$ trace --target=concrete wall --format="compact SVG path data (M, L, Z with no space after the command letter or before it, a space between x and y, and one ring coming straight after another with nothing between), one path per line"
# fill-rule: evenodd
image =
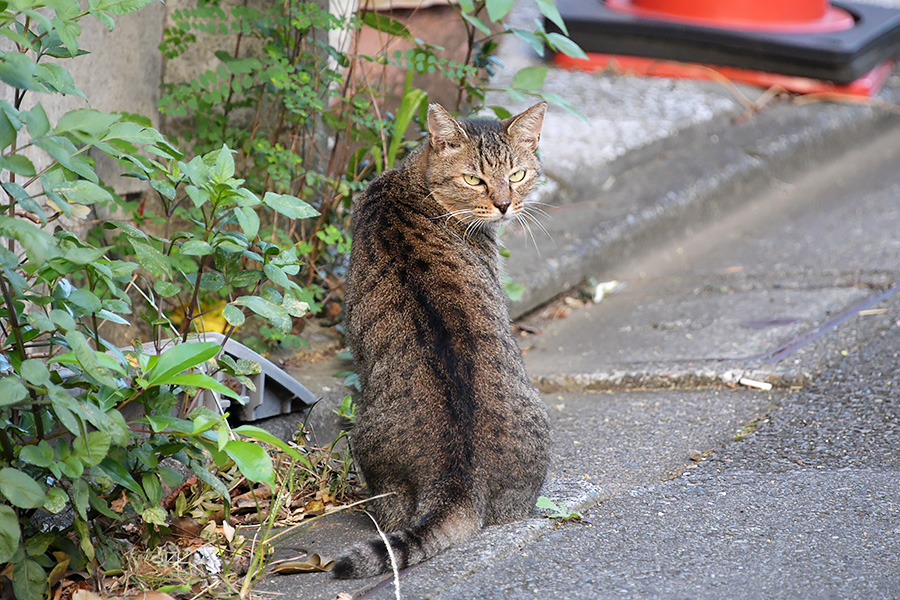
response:
M89 54L59 62L72 74L75 84L88 98L89 102L79 97L29 92L26 96L26 107L40 101L46 110L52 124L62 115L76 108L92 108L107 112L127 112L140 114L150 118L155 125L159 125L159 115L156 109L162 77L163 62L158 46L162 38L166 7L161 3L151 3L139 12L116 18L116 28L111 32L100 22L90 17L80 20L84 32L78 42ZM143 184L137 180L119 177L116 165L104 156L93 156L98 162L98 174L121 194L143 190ZM12 90L4 85L0 97L12 101ZM37 166L47 159L43 156L31 155Z

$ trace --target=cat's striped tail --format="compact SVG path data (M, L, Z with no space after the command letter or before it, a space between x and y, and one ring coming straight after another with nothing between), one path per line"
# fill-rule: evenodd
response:
M433 514L419 525L386 534L398 570L420 563L475 535L482 528L477 518L469 511L459 510L445 516ZM350 579L374 576L389 572L392 568L391 558L381 537L353 544L336 559L331 572L335 578Z

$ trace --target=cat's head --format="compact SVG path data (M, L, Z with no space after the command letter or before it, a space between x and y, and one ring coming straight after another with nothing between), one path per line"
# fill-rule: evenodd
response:
M425 179L432 196L451 215L465 225L479 226L487 224L500 224L520 216L525 209L524 198L535 184L540 174L540 165L535 153L540 137L541 126L547 105L542 102L517 115L501 121L457 119L438 104L431 104L428 109L429 151Z

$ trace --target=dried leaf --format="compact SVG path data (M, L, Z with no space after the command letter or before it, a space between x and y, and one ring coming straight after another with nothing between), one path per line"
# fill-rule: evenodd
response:
M133 595L125 596L124 600L175 600L171 595L164 593L153 591L148 591L146 592L140 592ZM74 597L73 595L73 600L78 600ZM87 600L89 599L80 599L83 600ZM89 600L95 600L93 598Z
M233 541L236 529L226 521L222 521L222 533L225 538L229 543Z
M198 537L204 526L191 517L175 517L170 523L172 534L177 538L194 538Z
M272 572L280 574L293 574L307 572L325 572L330 571L334 563L333 559L322 557L316 552L303 561L298 560L281 562L272 567Z
M321 514L325 509L325 503L320 500L310 500L305 506L305 512L310 515L314 515Z
M110 504L111 509L117 513L122 514L129 500L123 490L121 496L117 499L112 501Z

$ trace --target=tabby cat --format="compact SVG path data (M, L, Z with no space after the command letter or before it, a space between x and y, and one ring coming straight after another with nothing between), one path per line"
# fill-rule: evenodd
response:
M372 495L392 494L371 503L379 523L386 532L399 569L419 563L472 536L486 526L520 520L530 515L547 471L550 437L545 407L528 378L513 335L500 272L497 227L524 214L523 199L538 179L541 167L535 155L546 105L542 103L503 121L457 119L436 103L428 107L429 140L419 145L396 169L383 173L363 192L353 214L353 243L347 280L346 329L348 343L355 357L362 390L352 442L354 459ZM378 575L392 568L387 550L381 538L353 545L336 560L332 573L340 579Z

